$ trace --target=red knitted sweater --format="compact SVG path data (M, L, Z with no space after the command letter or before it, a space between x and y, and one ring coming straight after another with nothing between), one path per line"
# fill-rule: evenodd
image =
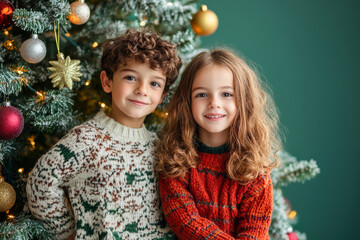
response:
M272 209L272 184L270 173L266 173L261 175L247 185L241 185L237 182L228 178L226 172L226 162L228 154L225 146L214 148L210 148L200 143L199 152L200 162L197 167L191 169L184 179L178 178L160 178L160 190L162 205L167 222L179 239L228 239L265 240L269 239L268 230L270 225Z

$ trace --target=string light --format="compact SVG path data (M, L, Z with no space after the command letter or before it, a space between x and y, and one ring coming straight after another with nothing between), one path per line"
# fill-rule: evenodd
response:
M72 35L68 32L64 34L68 37L69 37Z
M8 40L3 43L2 44L3 46L10 50L14 50L15 49L16 51L16 48L13 43L15 41L13 40Z
M98 103L100 106L100 107L104 109L105 108L107 108L107 105L106 104L102 102L98 102Z
M20 80L22 82L27 85L28 85L28 79L23 77L21 77Z
M89 86L91 82L90 80L87 80L84 85L87 86Z
M139 25L143 27L146 25L146 21L144 20L140 22Z
M8 221L9 220L13 220L15 217L15 216L10 214L8 215L7 216Z
M24 168L19 168L18 171L19 173L23 173L24 172Z
M291 213L288 214L288 218L290 219L294 219L296 217L297 213L297 212L293 210L289 212Z
M32 147L32 149L35 149L35 136L34 135L27 138L27 139L30 143Z
M37 91L36 93L38 97L37 102L41 102L45 101L46 97L45 94L46 96L45 92L41 91Z
M164 114L167 116L170 114L167 112Z
M93 48L96 48L99 44L96 42L95 41L92 45Z
M19 67L16 71L19 75L23 74L23 70L20 68Z
M28 71L28 70L23 68L25 67L23 66L19 67L18 66L15 70L14 68L14 72L18 73L20 75L24 74L23 73Z
M172 6L174 4L172 2L168 2L167 4L168 6Z
M4 29L4 33L7 37L9 35L9 31L5 30Z

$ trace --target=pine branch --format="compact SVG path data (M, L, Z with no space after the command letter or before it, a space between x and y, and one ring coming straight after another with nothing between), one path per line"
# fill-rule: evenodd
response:
M4 47L0 44L0 63L4 63L5 60L4 60L6 52L6 48Z
M67 131L71 128L79 123L78 119L79 115L73 108L74 103L72 99L74 95L71 91L63 89L64 90L50 90L45 93L45 97L42 101L35 95L27 99L25 103L19 106L23 111L25 119L29 122L37 129L43 132L48 133L63 133Z
M167 22L171 24L182 25L189 25L189 23L192 18L193 14L197 11L197 7L196 4L186 5L178 4L180 3L176 2L171 4L167 3L165 4L160 8L158 13L160 24L163 22Z
M3 165L3 160L4 160L6 156L8 156L15 150L14 143L13 141L7 141L0 140L0 165Z
M292 232L293 230L288 217L286 213L287 207L281 189L274 189L273 194L273 212L271 218L271 224L269 230L270 238L273 240L288 240L287 233Z
M304 160L300 161L297 161L296 158L283 151L278 154L281 158L283 160L283 164L281 168L274 169L272 173L272 177L274 188L278 188L287 185L292 182L300 182L302 183L314 177L321 172L317 165L316 161L312 160L312 159L308 161Z
M23 85L23 81L21 81L21 79L14 71L10 70L2 64L0 66L0 93L3 95L8 96L14 94L14 95L18 95L22 90Z
M39 1L38 7L42 12L46 13L49 20L49 22L53 24L54 21L58 22L62 25L66 25L68 24L70 25L68 19L67 21L67 17L70 13L70 5L69 1L65 0L50 0L48 1Z
M41 12L23 9L16 9L13 14L13 20L15 25L20 28L24 31L28 31L37 34L39 34L51 28L52 24L51 25L47 16Z
M40 222L32 219L28 216L23 216L23 215L15 218L13 221L9 222L3 221L5 222L0 222L0 239L4 240L17 239L21 240L36 239L41 239L48 240L52 239L51 235L47 231Z
M195 35L193 31L189 29L185 30L187 31L180 31L174 34L170 35L164 35L162 36L163 38L168 40L177 45L178 50L183 53L189 52L194 50L195 46L194 45L196 36Z

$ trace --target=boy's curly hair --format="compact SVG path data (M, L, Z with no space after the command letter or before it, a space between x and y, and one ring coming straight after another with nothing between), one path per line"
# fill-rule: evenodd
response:
M148 63L151 68L160 70L166 77L166 83L164 92L168 91L170 87L176 80L182 63L181 59L177 54L176 46L168 41L163 39L157 34L148 30L138 30L129 29L122 35L116 38L106 40L103 44L103 53L101 59L101 70L105 70L106 74L111 80L119 65L126 65L127 61L132 58L141 63Z

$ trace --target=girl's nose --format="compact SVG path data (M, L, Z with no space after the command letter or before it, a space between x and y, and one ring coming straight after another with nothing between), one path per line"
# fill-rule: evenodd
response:
M211 109L216 108L220 108L220 105L218 99L216 97L212 97L210 98L209 107Z

